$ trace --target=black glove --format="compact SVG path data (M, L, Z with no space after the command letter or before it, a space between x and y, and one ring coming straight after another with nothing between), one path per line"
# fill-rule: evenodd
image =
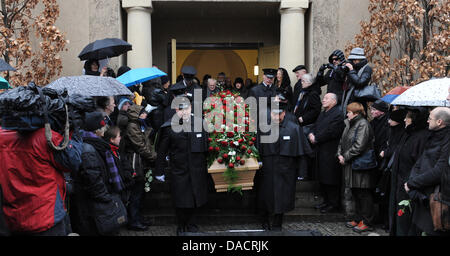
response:
M322 72L327 68L328 64L324 64L320 67L319 72L323 73Z

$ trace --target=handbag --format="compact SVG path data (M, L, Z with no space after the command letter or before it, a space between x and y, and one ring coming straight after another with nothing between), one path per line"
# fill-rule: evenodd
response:
M381 91L375 83L373 83L368 85L367 85L361 89L355 89L354 92L354 97L357 98L362 98L370 100L377 100L381 98Z
M119 195L117 194L111 194L111 201L107 202L95 202L94 207L95 216L94 218L97 229L101 235L110 235L118 230L122 227L128 223L127 211Z
M372 149L368 149L370 150L367 150L362 154L354 158L352 162L352 170L368 170L373 169L377 167L377 161L375 153L376 152ZM355 130L355 134L353 138L352 144L355 142L356 138L357 130L359 129L359 125Z
M432 218L434 229L436 231L449 231L450 229L450 217L449 208L447 204L443 203L441 198L441 194L439 191L440 186L436 186L434 193L431 194L429 202L430 202L430 211Z

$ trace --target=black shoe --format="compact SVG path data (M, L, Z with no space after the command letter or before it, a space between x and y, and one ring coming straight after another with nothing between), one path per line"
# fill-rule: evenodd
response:
M272 226L271 230L274 231L282 231L282 226Z
M176 232L177 236L183 236L184 235L185 229L184 227L178 226Z
M267 230L271 230L271 226L269 222L265 222L263 223L262 224L262 229L263 229L267 231Z
M148 230L148 226L146 226L141 223L136 223L138 224L128 225L127 229L128 228L129 230L138 231L146 231Z
M197 225L193 224L188 224L186 227L186 232L190 232L195 233L199 232L199 229Z
M331 205L329 205L325 207L320 210L321 213L328 213L337 212L338 210L337 208Z
M314 208L317 209L322 209L328 206L328 204L326 203L320 203L322 204L315 205Z
M149 219L145 218L142 218L141 223L146 226L151 226L153 225L153 221Z

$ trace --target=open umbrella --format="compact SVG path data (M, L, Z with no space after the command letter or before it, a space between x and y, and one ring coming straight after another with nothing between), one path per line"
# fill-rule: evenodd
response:
M153 68L144 68L132 69L118 77L117 80L128 87L137 84L159 77L166 76L168 75L155 67L151 67Z
M12 88L8 82L7 80L2 77L0 77L0 89L10 89Z
M5 61L2 59L0 59L0 71L16 71L16 69L11 66Z
M99 60L118 56L128 51L132 50L132 45L125 41L121 39L117 38L106 38L101 40L97 40L91 43L84 47L84 48L79 55L80 60L84 60L93 59Z
M393 100L391 104L396 105L419 106L450 106L450 102L446 100L448 94L448 90L450 85L450 78L435 78L418 84L412 87Z
M404 92L410 88L409 86L398 86L391 90L382 97L381 100L385 101L387 103L391 104L394 99L395 99Z
M53 89L67 89L69 95L79 94L85 96L105 96L128 95L132 95L132 92L125 86L114 78L108 77L94 76L85 75L81 76L62 77L46 86Z

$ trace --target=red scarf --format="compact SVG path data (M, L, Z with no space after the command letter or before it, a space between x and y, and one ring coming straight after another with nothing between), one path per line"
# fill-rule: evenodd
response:
M115 156L115 157L120 158L119 156L119 152L118 151L119 147L113 144L110 144L111 150Z

